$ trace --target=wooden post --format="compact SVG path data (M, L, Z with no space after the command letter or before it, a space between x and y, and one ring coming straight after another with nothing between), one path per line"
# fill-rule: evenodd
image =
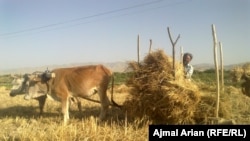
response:
M220 87L219 82L219 72L218 68L217 53L217 40L215 27L212 23L212 31L213 39L214 45L213 43L214 47L214 62L215 66L216 80L217 84L216 82L217 86L216 84L217 96L216 109L215 113L215 117L218 118L219 108L220 92L219 85Z
M177 42L180 37L180 33L178 36L176 40L174 41L176 42L173 42L170 31L169 27L167 27L169 37L172 45L172 49L173 63L173 76L175 81L175 46Z
M180 50L180 61L183 65L183 47L181 45Z
M152 41L152 39L150 39L150 44L149 49L149 53L151 53Z
M224 70L223 57L223 53L222 44L223 43L219 42L220 54L220 63L221 77L221 90L224 94Z
M137 41L137 52L138 62L138 66L140 61L140 57L139 44L139 36L138 34Z

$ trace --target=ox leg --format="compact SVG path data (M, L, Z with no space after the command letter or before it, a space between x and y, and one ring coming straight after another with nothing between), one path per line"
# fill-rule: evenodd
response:
M82 111L81 102L79 101L77 101L78 110L81 112Z
M100 99L101 103L101 111L99 117L99 118L101 121L105 119L107 114L108 109L110 104L110 102L107 96L106 91L103 90L99 92Z
M78 96L76 99L77 99L77 103L78 109L81 113L82 109L80 98L79 100Z
M67 97L68 98L62 99L61 103L62 101L62 111L64 118L64 125L66 125L69 119L69 100L71 100Z
M39 101L40 116L41 115L43 114L43 111L46 99L46 95L42 96L41 96L36 99Z
M77 97L71 97L69 101L69 109L71 110L72 103L73 104L77 104L77 107L80 113L82 111L81 102L79 98Z

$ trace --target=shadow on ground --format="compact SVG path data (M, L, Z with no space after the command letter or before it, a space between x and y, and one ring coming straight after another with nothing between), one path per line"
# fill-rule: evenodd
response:
M49 111L44 111L44 112L41 116L39 112L39 108L35 106L22 106L16 105L18 106L13 106L1 109L0 110L0 118L6 118L4 117L12 118L21 117L29 119L30 118L38 118L45 117L50 118L48 117L54 118L52 117L58 118L58 116L59 116L63 117L61 112L60 111L61 108L57 108L57 110ZM99 116L100 111L100 107L83 107L81 112L75 109L70 109L69 112L70 118L78 119L81 120L86 118L93 117L98 118ZM116 121L123 120L126 118L125 117L121 109L117 108L110 107L107 114L107 119L106 117L105 121Z

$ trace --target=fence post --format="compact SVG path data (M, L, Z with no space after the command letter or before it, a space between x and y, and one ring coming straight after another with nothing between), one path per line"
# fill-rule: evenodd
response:
M223 57L223 53L222 44L223 43L219 42L220 54L220 63L221 77L221 90L224 94L224 70Z
M137 57L138 61L138 66L140 62L140 53L139 49L140 51L139 46L139 35L138 33L137 42L137 55L138 59Z
M183 65L183 47L181 45L180 50L180 61Z
M149 55L151 53L152 41L152 39L150 39L150 43L149 50Z
M175 81L175 46L179 38L180 38L180 33L178 36L176 40L174 41L176 42L173 42L169 27L167 27L169 37L173 48L172 48L173 62L173 76Z
M218 118L219 108L220 93L219 82L219 72L218 68L217 53L217 41L216 32L214 24L212 24L212 31L214 47L214 62L215 66L216 80L217 84L216 82L217 86L216 84L217 96L216 109L215 113L215 117Z

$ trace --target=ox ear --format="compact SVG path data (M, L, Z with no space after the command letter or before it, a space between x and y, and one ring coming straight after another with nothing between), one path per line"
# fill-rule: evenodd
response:
M54 78L56 77L56 74L55 73L51 73L51 77Z
M46 78L55 78L55 73L47 72L45 74Z

